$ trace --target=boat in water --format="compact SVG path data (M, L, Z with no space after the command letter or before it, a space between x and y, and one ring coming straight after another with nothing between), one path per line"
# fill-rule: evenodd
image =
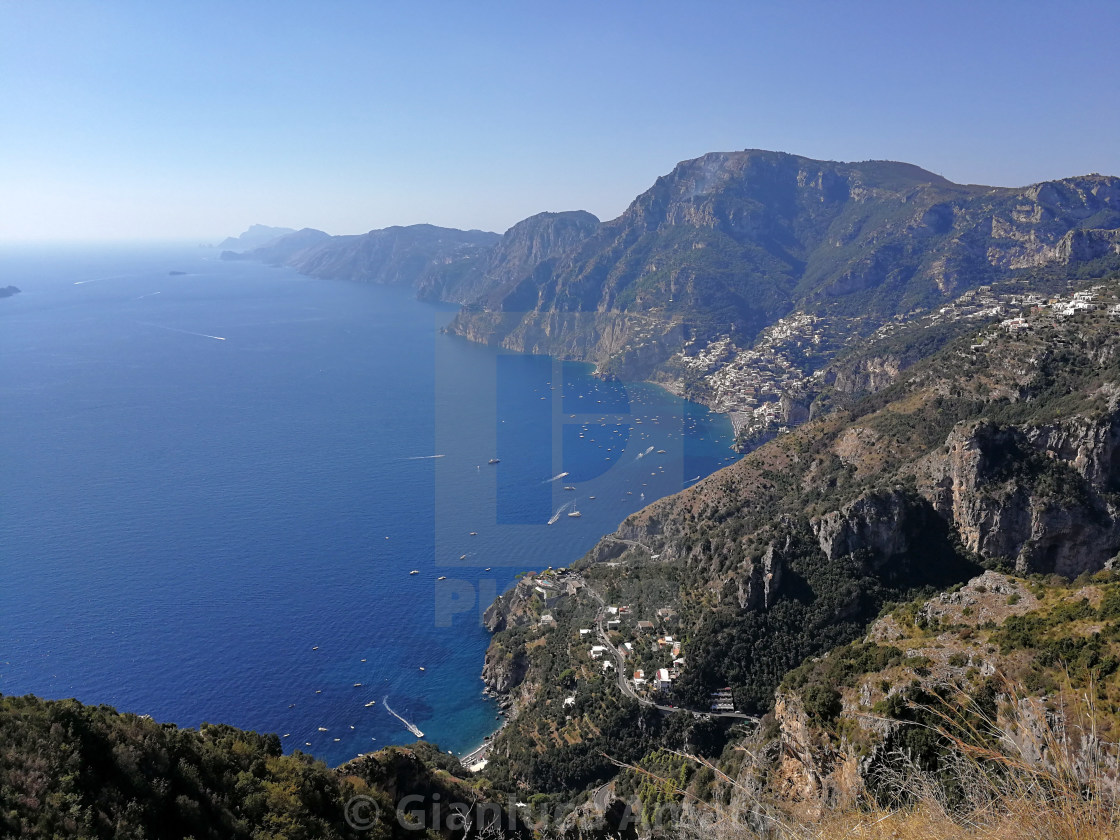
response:
M577 511L572 511L567 514L568 517L573 518L578 518L582 516L581 512Z
M491 458L493 459L489 459L488 464L493 465L500 463L500 459L496 458Z

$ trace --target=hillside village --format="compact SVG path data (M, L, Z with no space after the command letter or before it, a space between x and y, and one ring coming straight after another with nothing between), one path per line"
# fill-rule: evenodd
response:
M671 633L678 621L677 609L667 605L658 607L649 618L640 618L634 605L600 603L588 625L574 628L574 653L586 660L591 668L618 680L624 692L643 703L674 709L673 685L686 668L682 641ZM550 568L541 573L527 575L520 580L519 589L527 599L529 614L536 614L535 626L538 632L556 631L561 625L551 610L560 607L565 600L582 595L593 601L601 602L601 597L578 572L563 568ZM692 711L737 715L731 691L728 687L712 693L710 708ZM575 705L576 694L564 698L564 707Z
M713 410L729 414L737 439L753 447L810 419L802 400L803 394L823 385L827 363L845 342L858 335L860 319L843 319L796 312L765 329L750 348L738 348L729 334L700 347L693 340L673 359L682 374L676 390L685 392L687 383ZM1084 311L1107 310L1111 318L1120 319L1120 296L1102 284L1065 295L1023 291L1021 279L971 289L949 303L928 313L914 312L896 316L867 336L868 346L886 340L905 329L928 328L971 321L992 324L1009 333L1029 330L1037 318L1064 319ZM974 344L974 350L986 346L983 333Z

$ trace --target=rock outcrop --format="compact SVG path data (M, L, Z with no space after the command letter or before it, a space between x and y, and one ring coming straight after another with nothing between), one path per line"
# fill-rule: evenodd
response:
M500 695L508 695L523 682L528 671L529 663L523 647L508 650L496 642L492 642L487 651L482 671L482 678L487 688Z
M1115 493L1120 474L1117 442L1120 437L1120 414L1113 413L1096 423L1078 416L1052 425L1022 429L981 422L962 426L951 433L943 449L926 457L916 470L919 491L955 528L965 546L983 557L1011 562L1020 573L1055 573L1070 577L1103 568L1120 548L1120 514L1110 494Z

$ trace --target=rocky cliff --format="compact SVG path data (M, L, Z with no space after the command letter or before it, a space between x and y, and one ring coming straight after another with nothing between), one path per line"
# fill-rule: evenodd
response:
M420 287L421 296L469 304L475 312L492 308L498 311L516 312L529 309L536 305L540 282L553 266L595 232L599 225L599 219L583 210L556 213L541 213L523 220L506 231L486 256L480 271L459 282L440 286L434 283Z
M770 780L771 791L781 799L828 807L847 806L880 795L910 773L948 768L953 760L949 735L968 740L978 751L985 748L975 738L998 738L992 758L1001 750L1021 764L1043 772L1067 772L1090 778L1094 761L1116 769L1116 755L1096 753L1102 742L1114 741L1120 730L1114 707L1097 714L1092 735L1078 729L1086 722L1076 689L1095 682L1098 704L1117 694L1116 666L1105 661L1116 653L1115 623L1101 633L1102 623L1120 616L1120 578L1106 571L1087 584L1042 584L989 571L960 587L893 612L874 623L865 639L805 664L786 676L774 707L772 725L757 738L778 749L754 748ZM1053 653L1055 644L1085 655L1080 662L1064 661ZM963 774L968 768L957 764L952 772Z
M622 217L600 225L562 260L541 260L531 274L533 289L493 288L485 307L463 313L450 329L468 337L518 349L567 355L595 362L612 373L621 365L629 375L647 376L691 339L706 343L729 332L743 347L764 327L793 310L873 315L879 319L933 305L1020 269L1096 259L1115 250L1120 219L1120 178L1097 176L1072 178L1016 189L957 185L912 165L892 162L834 163L769 151L714 153L681 164L633 202Z
M1120 437L1120 412L1113 410L1098 418L1077 417L1049 426L1006 427L984 422L957 427L946 440L942 451L930 454L916 469L920 490L937 512L951 522L966 548L988 558L1008 560L1021 573L1055 573L1069 577L1102 568L1120 546L1120 511L1114 495L1120 476L1117 442Z
M403 227L398 226L372 231L362 235L330 237L310 248L291 255L285 260L286 264L309 276L369 283L406 285L422 288L440 278L445 284L453 276L469 275L479 270L479 260L499 240L496 234L480 231L463 231L422 224Z

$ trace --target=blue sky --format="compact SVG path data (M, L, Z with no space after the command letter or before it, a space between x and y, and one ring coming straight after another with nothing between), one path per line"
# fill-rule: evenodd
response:
M716 150L767 148L834 160L892 159L910 161L959 182L1016 185L1094 171L1120 175L1119 2L694 2L281 2L0 2L0 241L51 239L217 239L258 222L347 233L418 222L501 231L534 212L580 208L610 219L678 161Z

